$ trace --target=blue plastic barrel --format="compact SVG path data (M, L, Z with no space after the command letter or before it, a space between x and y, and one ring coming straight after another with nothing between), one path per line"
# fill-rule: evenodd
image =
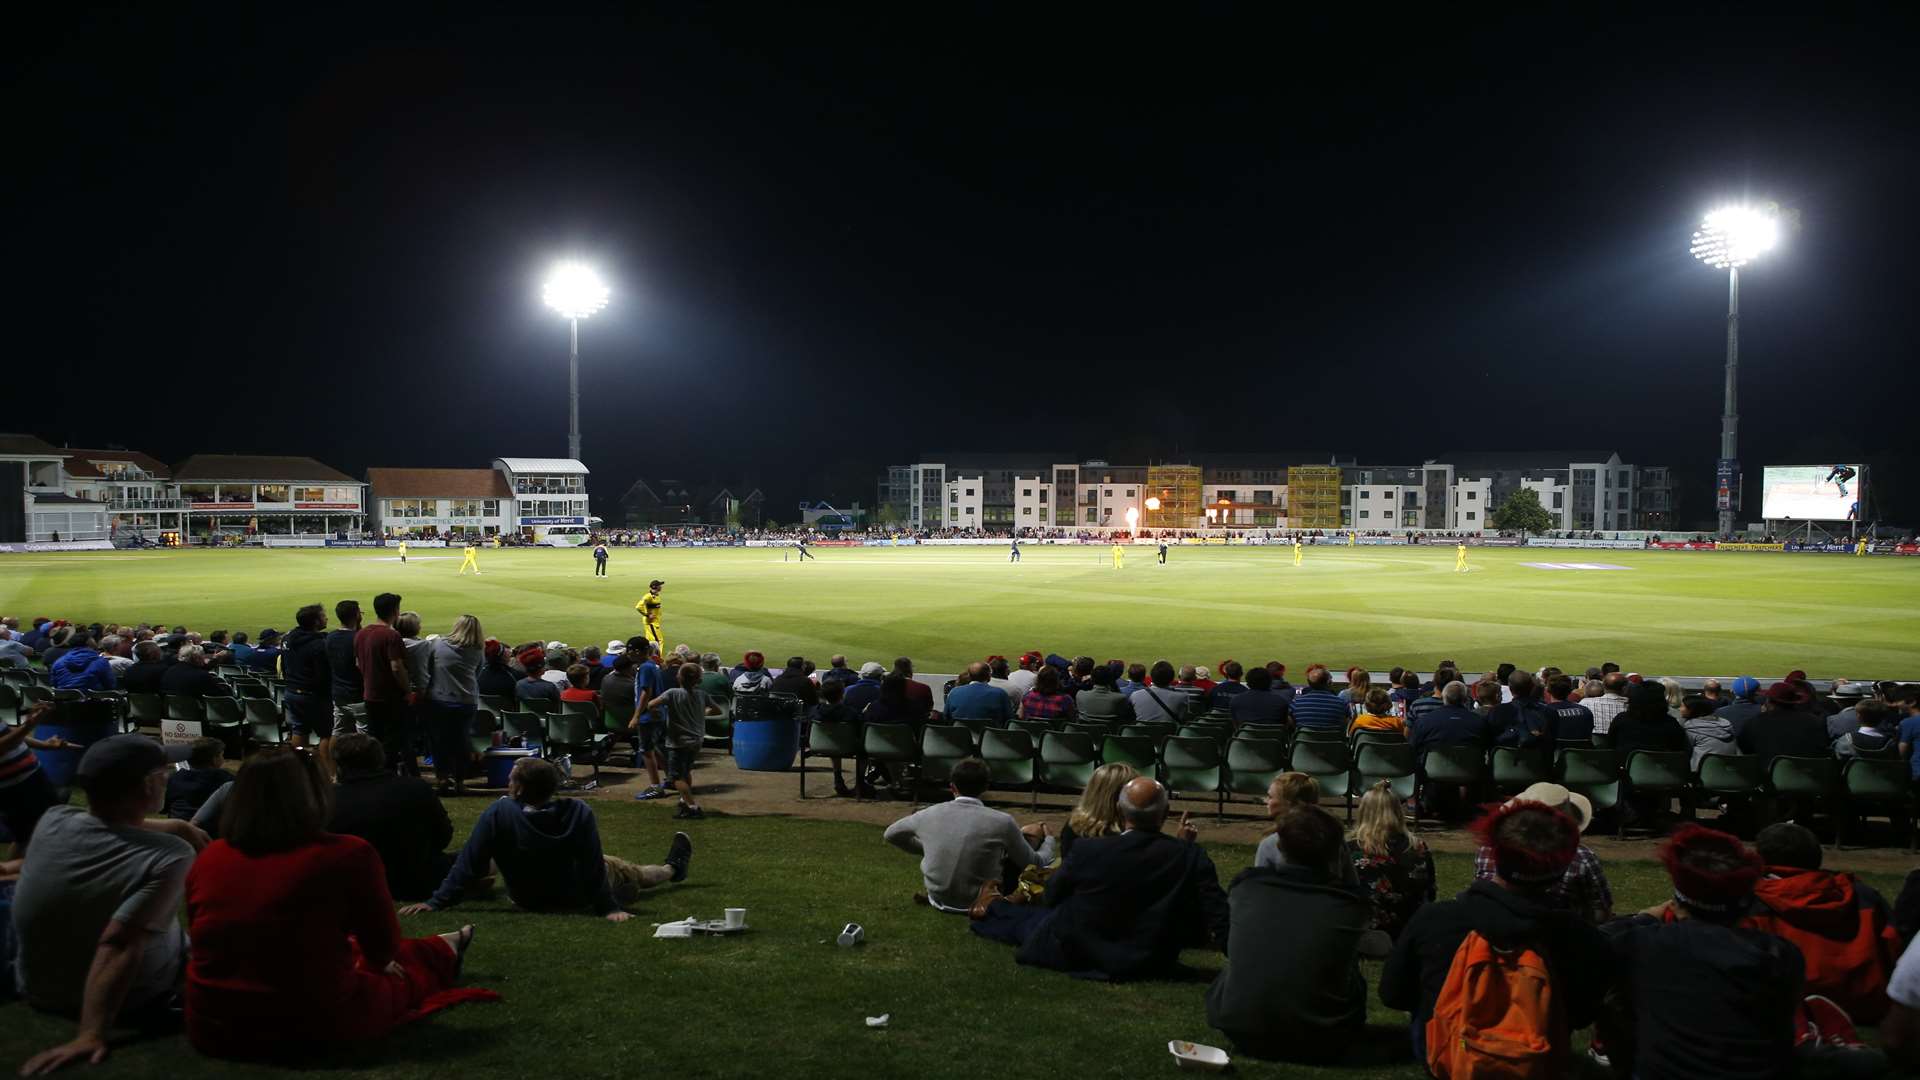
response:
M488 787L503 788L508 786L511 772L516 763L524 758L536 756L538 751L530 748L496 747L486 751L483 755Z
M799 747L799 721L795 719L743 720L736 718L732 726L732 751L737 767L741 770L783 772L791 768Z
M57 787L65 788L71 785L80 757L87 745L118 733L112 719L105 716L95 719L88 719L78 711L62 708L53 713L56 721L37 724L32 734L36 739L49 740L58 737L72 745L70 749L33 751L50 781Z

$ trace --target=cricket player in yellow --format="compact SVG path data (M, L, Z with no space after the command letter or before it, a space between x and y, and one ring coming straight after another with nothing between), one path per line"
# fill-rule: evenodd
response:
M470 568L476 576L480 575L477 562L477 546L470 540L465 543L462 563L457 574L463 574Z
M657 647L663 647L664 640L661 627L661 617L662 599L659 593L665 582L657 579L650 582L648 594L636 603L635 607L642 615L644 624L643 635L646 639Z
M1467 548L1463 542L1457 545L1456 550L1456 564L1454 568L1455 572L1465 572L1468 570L1467 559Z
M1123 564L1124 549L1121 544L1115 543L1112 547L1112 561L1114 569L1121 569Z
M404 564L407 560L407 542L403 539L399 541L397 550L400 561Z
M1865 556L1868 552L1868 540L1864 537L1859 539L1855 552L1855 556Z
M1297 567L1302 565L1303 561L1303 547L1300 538L1296 536L1293 541L1293 565Z

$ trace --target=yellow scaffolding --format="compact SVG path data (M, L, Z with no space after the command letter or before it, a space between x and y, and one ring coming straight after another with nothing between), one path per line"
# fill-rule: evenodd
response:
M1143 526L1150 529L1196 529L1204 527L1203 486L1202 470L1199 466L1181 465L1151 465L1148 470L1144 493L1145 499L1158 499L1158 507L1146 504Z
M1288 526L1297 529L1337 529L1341 527L1341 469L1333 466L1292 466L1287 469Z

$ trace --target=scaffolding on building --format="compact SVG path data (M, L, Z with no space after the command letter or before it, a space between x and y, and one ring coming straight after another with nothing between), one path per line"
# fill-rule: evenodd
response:
M1331 466L1290 466L1287 471L1288 526L1297 529L1338 529L1342 527L1341 487L1342 469Z

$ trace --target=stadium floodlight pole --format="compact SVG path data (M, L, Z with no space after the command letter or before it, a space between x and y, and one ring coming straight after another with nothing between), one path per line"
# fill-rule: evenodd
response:
M578 377L578 324L580 319L588 317L602 309L607 303L609 290L593 270L580 262L564 261L554 266L543 287L542 297L545 304L570 321L569 400L569 458L578 461L581 455L578 408L579 400Z
M1737 405L1739 269L1776 245L1779 232L1778 214L1773 208L1763 209L1730 205L1708 213L1692 238L1691 255L1711 267L1729 272L1729 302L1720 460L1729 462L1737 460L1738 409ZM1737 514L1731 503L1736 492L1729 492L1729 504L1719 509L1719 535L1725 537L1733 534Z

